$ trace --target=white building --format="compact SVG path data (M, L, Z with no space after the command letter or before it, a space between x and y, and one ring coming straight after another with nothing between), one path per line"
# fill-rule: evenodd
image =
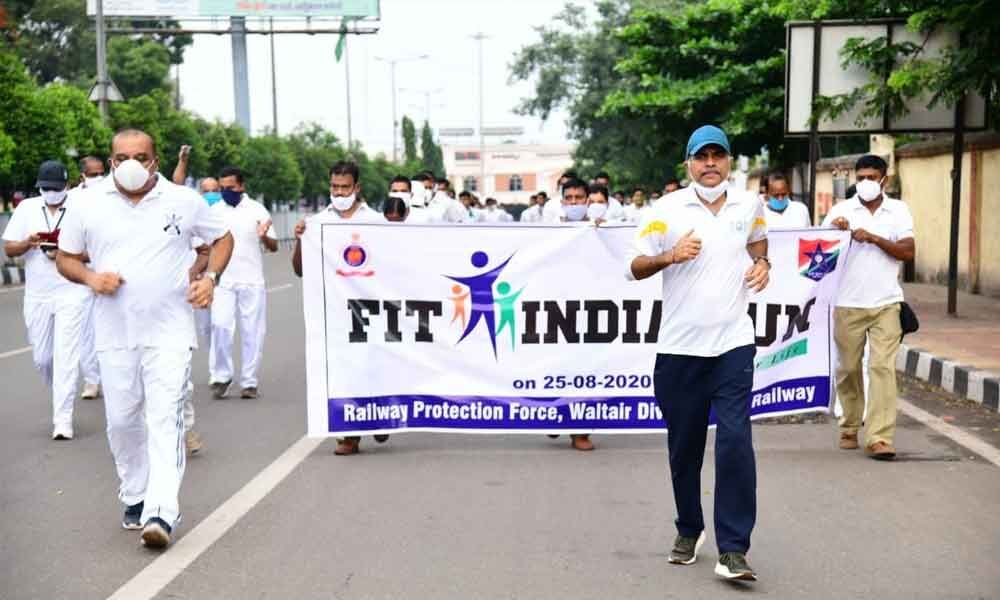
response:
M572 153L575 148L574 144L554 144L550 145L494 144L485 146L485 182L481 181L480 147L476 144L443 145L444 164L449 180L457 191L468 190L481 198L492 197L502 204L526 204L530 196L543 190L551 197L555 195L558 178L573 165Z

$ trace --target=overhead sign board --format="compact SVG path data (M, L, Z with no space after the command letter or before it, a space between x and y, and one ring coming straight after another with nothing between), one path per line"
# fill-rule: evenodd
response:
M847 42L853 38L868 40L886 38L892 43L911 42L924 47L922 58L935 58L943 55L958 43L957 32L940 29L928 36L910 30L902 20L873 20L863 22L851 21L823 21L791 22L787 24L786 41L787 48L785 126L786 136L809 135L813 100L821 96L829 97L850 93L870 82L872 73L856 65L843 68L841 53ZM940 103L932 109L927 107L933 95L929 92L922 97L912 99L907 106L908 112L904 115L882 114L861 119L864 101L834 119L824 118L817 125L818 133L827 135L886 132L944 132L954 130L954 107ZM981 95L973 94L967 97L965 105L965 127L969 130L984 129L986 125L986 104Z
M380 0L273 0L261 1L239 0L103 0L102 12L105 16L138 17L223 17L234 16L257 17L325 17L380 18ZM96 0L87 0L87 12L92 16L96 14Z

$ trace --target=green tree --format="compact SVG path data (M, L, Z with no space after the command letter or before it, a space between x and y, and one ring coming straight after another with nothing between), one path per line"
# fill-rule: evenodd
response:
M434 173L439 177L443 177L445 173L442 148L433 141L433 134L428 121L425 120L421 132L421 152L422 166L424 170L428 170Z
M147 39L134 40L126 37L112 37L108 43L108 74L126 99L136 97L158 89L172 92L172 86L167 80L171 63L170 51L163 45Z
M271 133L250 137L246 145L242 166L246 174L248 192L254 196L261 195L266 206L271 210L277 203L297 202L301 195L303 176L291 150L284 139Z
M346 157L346 152L335 135L331 132L324 130L318 123L301 124L288 138L288 146L296 160L303 177L302 194L304 198L317 203L329 196L329 169L336 162Z
M420 161L417 153L416 132L414 123L408 116L404 115L401 124L404 151L403 158L405 163L410 164Z
M205 170L192 172L197 177L203 177L207 176L216 177L226 166L242 164L248 137L244 130L235 123L224 123L220 121L209 123L202 121L200 125L201 129L201 146L193 148L191 156L192 162L197 157L202 157L205 162Z

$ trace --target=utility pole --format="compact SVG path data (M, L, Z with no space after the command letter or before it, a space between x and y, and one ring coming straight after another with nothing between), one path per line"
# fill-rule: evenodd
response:
M107 124L109 115L108 104L108 79L106 57L106 40L105 25L103 11L103 0L96 0L96 9L97 83L98 106L102 121Z
M411 92L423 95L425 98L425 118L428 123L431 119L431 96L444 91L443 87L432 90L421 90L409 88L401 88L400 91L407 92Z
M272 110L273 130L275 135L278 135L278 118L277 107L276 84L275 51L274 25L273 16L270 19L270 59L272 86Z
M393 139L393 163L398 162L398 123L396 103L397 93L395 74L395 68L397 63L416 60L421 60L428 59L430 55L424 54L416 57L400 58L391 58L374 57L376 61L388 63L390 65L392 96L392 111L393 125L392 129Z
M481 197L486 191L485 166L486 157L485 152L484 119L484 87L483 83L484 79L483 68L483 41L489 38L481 31L470 37L478 42L479 64L479 127L480 149L480 180L482 189L479 190Z
M349 41L345 36L344 43L345 81L346 95L347 121L347 143L348 154L350 154L353 141L352 130L351 100L350 79L350 71L349 66L350 62L349 53ZM395 107L392 108L395 116Z
M234 93L236 122L249 134L251 133L249 98L248 67L246 37L247 32L245 17L235 17L230 17L230 27L232 51Z

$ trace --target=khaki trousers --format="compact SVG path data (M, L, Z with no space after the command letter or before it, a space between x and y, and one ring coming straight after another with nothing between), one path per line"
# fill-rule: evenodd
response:
M896 356L901 341L900 304L895 303L874 309L838 307L834 309L835 325L834 336L839 356L839 360L836 374L837 393L843 408L843 415L839 422L841 433L856 434L863 424L865 402L862 372L862 359L866 340L870 350L868 370L869 382L868 410L865 446L881 441L892 445L895 431L897 390L895 366Z

